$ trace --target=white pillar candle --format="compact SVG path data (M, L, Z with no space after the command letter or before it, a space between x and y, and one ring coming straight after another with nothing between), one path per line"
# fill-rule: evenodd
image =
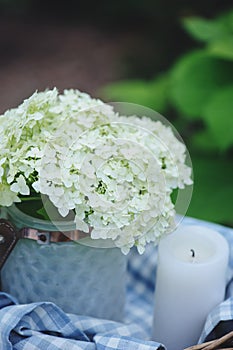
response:
M226 273L229 255L229 247L225 238L215 231L202 226L180 226L175 232L161 240L158 250L158 261L155 297L154 320L152 335L152 339L163 343L167 348L167 350L180 350L197 343L205 322L208 313L224 299L226 284Z

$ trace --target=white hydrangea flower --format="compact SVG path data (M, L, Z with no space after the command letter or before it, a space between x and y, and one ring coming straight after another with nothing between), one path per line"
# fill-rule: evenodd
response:
M5 163L6 159L6 157L1 159L0 160L0 182L4 173L4 169L2 165Z
M29 187L27 185L24 177L22 176L24 175L20 175L16 180L10 187L11 191L17 193L24 195L29 195L30 193Z
M8 111L0 117L0 205L9 206L23 197L38 193L46 196L64 217L72 210L74 211L76 227L82 231L90 233L92 239L111 239L126 255L132 246L136 245L139 253L143 253L146 243L158 241L174 224L175 209L170 197L174 188L182 188L192 183L191 170L185 163L185 146L177 138L171 129L159 121L155 122L145 117L141 118L135 116L127 117L116 114L112 107L77 90L65 90L63 94L58 94L57 89L34 93L17 108Z
M2 206L6 206L7 207L12 205L12 203L16 203L21 201L20 200L16 193L12 191L11 190L9 185L7 184L1 183L0 186L0 202Z

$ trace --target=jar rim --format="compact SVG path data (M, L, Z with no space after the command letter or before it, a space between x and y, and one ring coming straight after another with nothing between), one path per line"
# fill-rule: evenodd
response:
M8 213L9 213L13 220L24 225L32 225L37 228L46 227L47 230L53 230L58 231L58 227L65 231L71 230L75 230L76 229L75 222L73 221L51 221L38 218L29 215L20 210L15 204L14 204L7 208Z
M53 231L60 231L64 233L68 231L77 230L76 226L74 221L69 221L65 222L59 221L50 221L37 218L31 216L23 212L14 204L7 208L8 215L12 218L13 224L19 229L23 228L26 226L40 230ZM74 242L91 247L96 248L115 248L119 249L115 244L113 240L109 239L94 239L90 237L85 237L78 240L72 241Z

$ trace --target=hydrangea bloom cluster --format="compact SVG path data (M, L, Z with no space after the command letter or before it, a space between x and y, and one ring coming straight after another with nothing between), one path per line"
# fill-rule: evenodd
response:
M147 242L156 241L171 228L174 222L175 209L170 197L173 190L191 184L191 170L185 163L185 147L175 136L170 127L165 126L159 121L155 122L145 117L139 118L135 116L127 117L119 115L112 107L77 90L65 90L63 94L58 94L58 90L54 89L34 94L17 108L8 111L0 117L0 205L9 206L26 196L30 196L33 191L47 196L63 217L67 216L70 211L74 210L76 227L82 231L89 232L92 239L110 239L126 254L135 244L141 254Z

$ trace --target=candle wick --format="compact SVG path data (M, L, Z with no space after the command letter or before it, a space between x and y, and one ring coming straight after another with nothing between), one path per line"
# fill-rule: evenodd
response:
M190 249L192 258L195 258L195 251L192 249Z

